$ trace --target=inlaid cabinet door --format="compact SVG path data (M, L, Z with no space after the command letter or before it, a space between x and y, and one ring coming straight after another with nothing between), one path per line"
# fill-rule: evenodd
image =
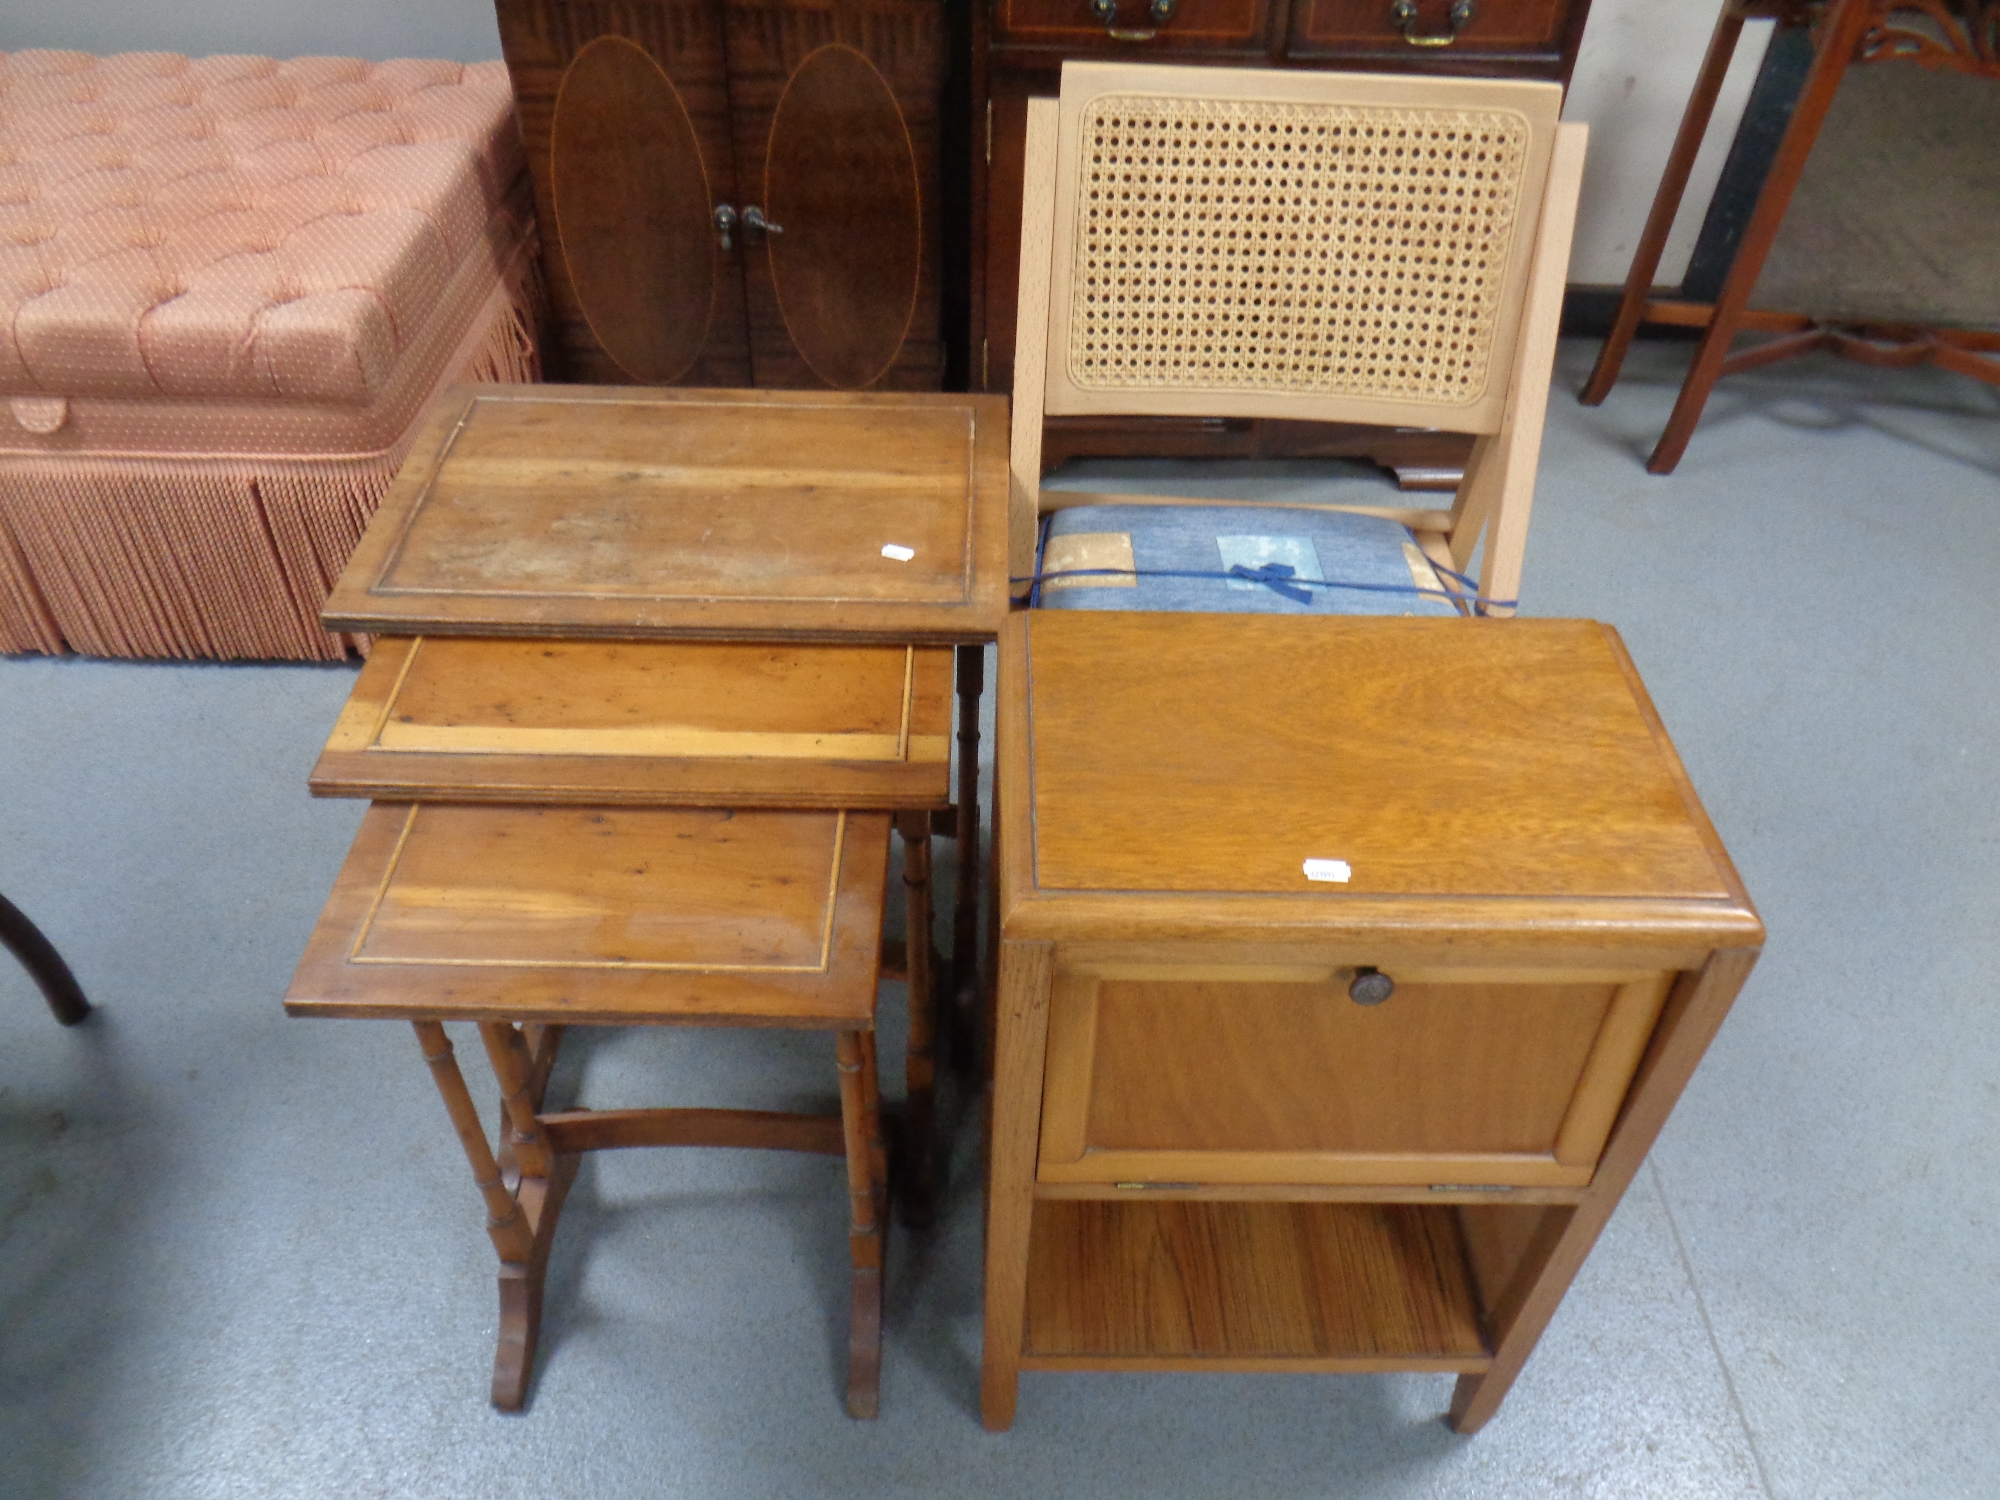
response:
M726 245L714 213L738 198L721 17L714 0L497 0L497 14L530 164L554 319L551 373L562 379L606 383L745 385L752 378L736 239Z
M790 0L726 0L726 33L739 186L745 220L743 266L755 384L761 387L930 390L942 384L944 357L939 316L938 124L944 48L943 12L936 0L843 0L807 7Z

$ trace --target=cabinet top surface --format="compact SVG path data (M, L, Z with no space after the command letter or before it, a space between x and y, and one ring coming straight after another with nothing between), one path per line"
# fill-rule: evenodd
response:
M1344 924L1360 903L1561 903L1570 914L1595 908L1606 923L1644 927L1670 905L1697 904L1696 925L1741 942L1762 941L1755 914L1614 632L1589 621L1478 621L1046 611L1014 616L1003 636L1001 798L1011 844L1002 881L1009 907L1113 902L1143 921L1174 922L1260 897L1286 910L1277 922Z
M456 389L432 407L407 461L324 609L330 628L373 631L618 637L693 636L951 641L992 637L1005 610L1006 402L992 397L627 388L489 386Z

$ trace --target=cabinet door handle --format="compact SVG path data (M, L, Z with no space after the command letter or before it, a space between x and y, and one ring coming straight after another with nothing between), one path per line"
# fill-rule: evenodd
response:
M720 247L725 253L732 248L731 232L738 222L737 213L731 205L724 203L716 205L713 215L713 220L719 234Z
M1160 29L1171 20L1177 8L1178 0L1151 0L1148 13L1155 24L1151 29L1120 28L1116 25L1118 5L1116 0L1090 0L1090 8L1093 15L1104 24L1107 36L1113 40L1125 42L1142 42L1154 39Z
M1394 994L1395 985L1391 977L1371 966L1362 966L1357 968L1349 987L1350 998L1357 1004L1368 1007L1376 1006L1385 1002Z
M759 205L751 204L742 211L742 222L746 230L770 235L783 233L783 226L769 221L765 217Z
M1419 21L1418 0L1392 0L1392 18L1401 28L1404 41L1411 46L1431 48L1450 46L1456 42L1464 28L1472 22L1476 14L1474 0L1455 0L1449 12L1452 28L1448 34L1419 34L1416 29Z

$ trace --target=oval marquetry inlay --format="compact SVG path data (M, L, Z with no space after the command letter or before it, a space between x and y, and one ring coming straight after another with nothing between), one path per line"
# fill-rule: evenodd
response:
M867 387L887 372L906 336L915 308L921 259L921 201L916 159L905 121L887 82L864 55L846 46L828 45L810 54L791 77L775 112L767 169L767 214L784 232L768 236L770 266L780 309L791 338L811 369L836 389Z
M605 36L588 43L569 64L557 95L551 131L551 175L558 236L581 309L599 343L620 367L640 382L669 383L686 374L706 340L716 273L708 180L691 118L671 80L648 53L623 37Z

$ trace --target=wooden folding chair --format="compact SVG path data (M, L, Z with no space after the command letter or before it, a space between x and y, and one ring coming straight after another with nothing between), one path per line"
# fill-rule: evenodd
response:
M1038 579L1042 604L1072 607L1510 615L1515 607L1585 145L1585 127L1558 124L1559 87L1521 81L1068 63L1058 99L1030 103L1011 457L1010 566L1017 590ZM1282 520L1163 510L1218 502L1054 492L1039 485L1043 417L1066 414L1249 416L1441 429L1477 435L1464 479L1448 508L1334 503L1286 506ZM1146 517L1096 511L1107 504L1147 507Z

